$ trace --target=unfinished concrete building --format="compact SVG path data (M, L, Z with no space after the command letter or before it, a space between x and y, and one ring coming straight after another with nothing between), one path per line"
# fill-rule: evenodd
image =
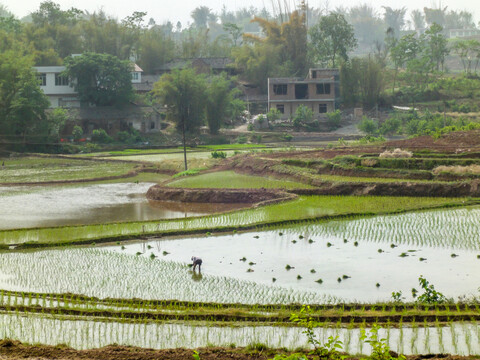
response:
M282 114L281 119L285 120L293 118L297 108L301 105L309 107L313 112L315 118L320 119L328 112L334 111L338 108L339 102L339 69L311 68L306 79L298 78L268 78L268 111L272 108L277 110Z

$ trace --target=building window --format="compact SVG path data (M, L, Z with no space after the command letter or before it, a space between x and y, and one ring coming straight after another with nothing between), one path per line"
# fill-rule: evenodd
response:
M68 86L69 84L69 80L67 76L63 76L60 74L55 74L55 86Z
M132 75L132 80L136 81L134 80L137 80L138 82L139 78L139 73L137 72L133 72Z
M331 92L331 84L327 83L316 84L316 93L319 94L330 94Z
M316 74L317 76L317 73L314 69L312 72L312 78L315 78L313 79L317 78Z
M155 122L153 121L151 122L150 123L150 129L155 129Z
M295 99L307 99L309 98L308 91L308 84L295 84Z
M284 108L284 104L278 104L277 103L276 108L280 113L284 114L285 109Z
M327 113L327 104L319 104L319 113Z
M273 87L273 91L275 95L287 95L287 84L274 84Z
M41 73L37 75L37 79L38 79L40 87L41 86L46 86L46 73Z

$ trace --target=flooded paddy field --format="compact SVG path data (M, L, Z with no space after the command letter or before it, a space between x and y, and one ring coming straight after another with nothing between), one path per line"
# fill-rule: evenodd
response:
M101 347L114 343L155 349L184 347L185 348L196 348L210 345L227 346L246 346L251 344L262 343L270 347L294 349L300 347L309 347L306 336L302 333L303 329L298 327L242 326L234 327L194 325L178 323L161 323L149 322L139 323L79 320L44 316L37 314L20 315L13 313L2 313L0 317L0 337L15 339L28 343L63 344L79 349L84 349ZM471 355L480 353L480 327L477 323L464 322L460 323L451 323L445 327L435 326L426 327L416 326L402 326L398 328L391 327L379 330L379 337L384 338L392 350L404 354L448 353L460 355ZM329 336L338 336L343 343L343 351L353 354L369 354L371 350L369 345L359 340L361 329L330 327L322 327L314 330L322 344L325 343ZM367 334L370 329L366 327Z
M104 184L57 186L22 186L0 187L0 230L22 228L91 224L125 221L143 221L197 216L237 209L243 204L192 204L168 202L150 201L146 199L145 195L149 187L155 184L147 182L125 182Z
M435 285L436 289L450 298L478 296L480 278L479 207L437 210L351 220L325 222L274 230L215 236L153 239L147 242L125 243L102 247L71 248L23 252L5 252L0 259L0 289L54 293L73 293L101 297L158 299L255 304L276 303L296 303L313 304L333 302L365 302L390 301L392 292L401 291L406 300L412 300L411 289L418 286L418 278L422 275ZM201 256L204 261L201 275L192 273L187 266L191 256ZM23 271L28 265L30 272Z

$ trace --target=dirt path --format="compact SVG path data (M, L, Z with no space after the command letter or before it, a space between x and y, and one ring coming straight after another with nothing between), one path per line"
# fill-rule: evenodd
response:
M18 359L39 360L50 359L75 360L79 359L104 360L151 360L155 359L170 360L178 360L193 359L194 350L181 348L175 349L158 350L116 345L109 346L97 349L83 350L77 350L64 346L32 345L27 345L17 341L7 339L0 341L0 359ZM197 349L199 355L201 360L218 360L222 359L241 360L263 360L272 359L277 353L285 353L280 350L264 349L254 350L250 350L243 348L229 348L210 347ZM479 359L479 357L473 357L454 356L445 354L427 355L407 356L407 360L412 360L429 359L434 360L438 359L449 360L470 360ZM357 357L348 357L347 355L346 359L360 359Z

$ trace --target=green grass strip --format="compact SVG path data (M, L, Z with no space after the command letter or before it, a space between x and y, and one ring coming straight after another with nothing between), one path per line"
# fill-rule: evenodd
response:
M230 231L234 229L250 229L261 226L270 225L284 225L311 219L327 219L361 215L374 215L450 206L460 206L478 204L478 199L456 198L435 198L360 196L300 196L292 201L256 208L206 216L143 222L131 222L78 226L7 230L0 232L0 245L7 246L11 244L25 244L31 246L48 246L99 241L109 241L154 235L198 233L210 231Z
M430 180L409 179L399 178L392 178L370 177L350 176L328 175L319 175L318 178L325 181L347 183L352 182L359 183L357 182L380 183L396 183L400 182L405 183L405 182L416 183L448 183L448 181Z
M232 171L224 171L220 172L207 173L197 176L183 178L168 184L168 186L184 188L244 188L248 189L255 188L275 188L294 189L315 188L313 187L302 183L291 181L274 179L258 176L254 176L239 174Z

